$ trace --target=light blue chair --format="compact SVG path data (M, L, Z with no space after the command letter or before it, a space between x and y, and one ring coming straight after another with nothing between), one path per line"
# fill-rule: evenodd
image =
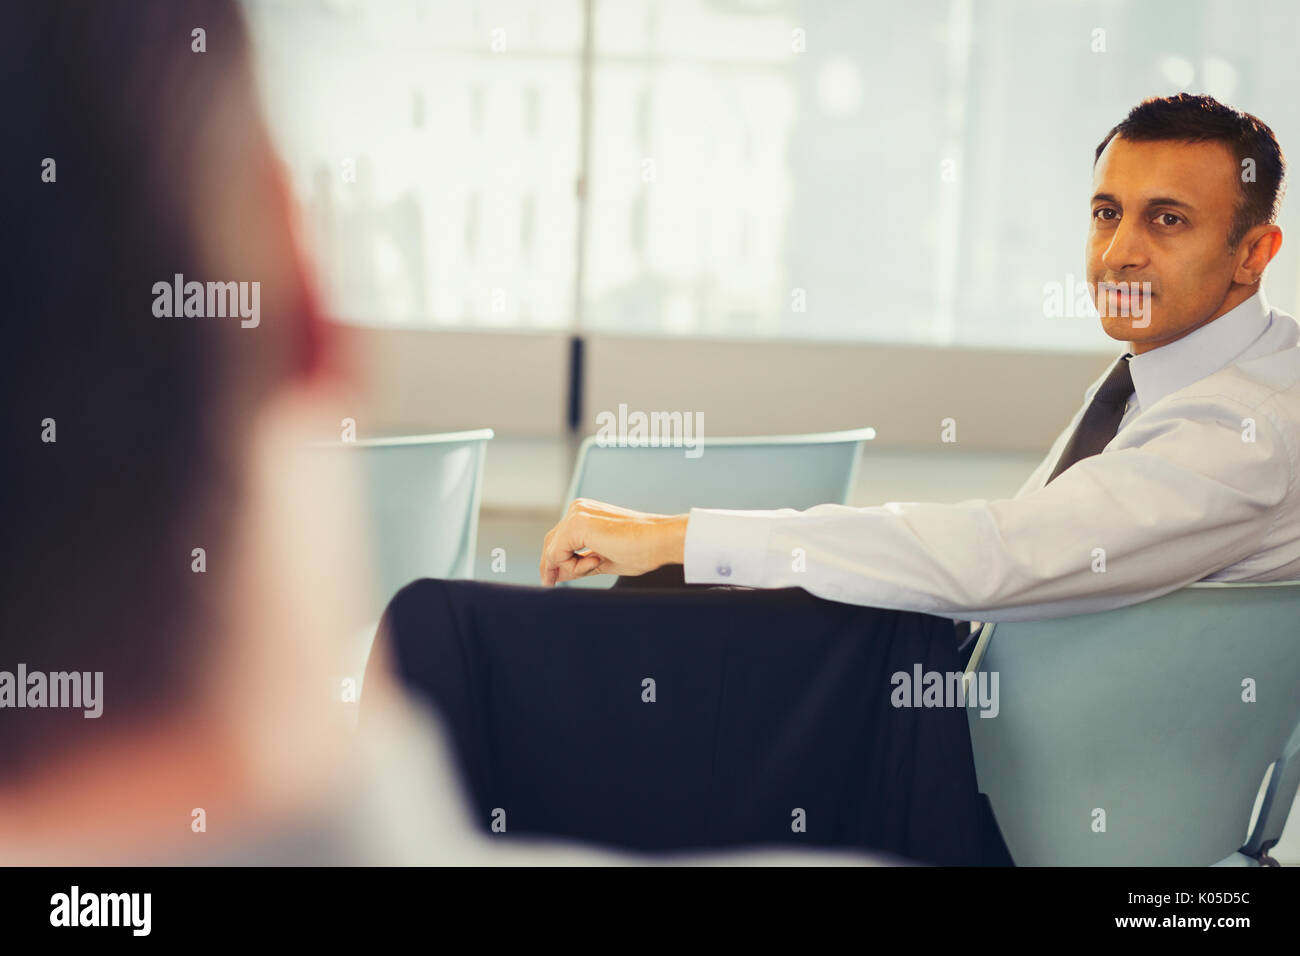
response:
M344 649L339 676L354 680L358 694L362 688L368 656L383 609L401 587L418 578L468 579L473 577L479 512L487 442L495 436L492 429L323 443L315 446L330 454L356 455L365 495L363 517L369 536L369 556L374 565L373 620L352 638Z
M980 790L988 796L1011 855L1018 865L1251 865L1279 839L1300 783L1300 581L1248 583L1199 582L1147 602L1098 613L1037 622L984 624L967 668L966 681L998 674L998 714L983 718L975 705L967 709ZM1254 830L1246 833L1260 786L1273 764ZM1255 702L1242 701L1247 679L1254 681ZM1104 833L1093 828L1104 811Z
M848 503L863 443L875 437L873 427L853 430L802 435L704 438L702 455L687 458L687 447L667 445L657 447L604 445L594 436L586 437L580 447L565 506L576 498L589 498L641 511L670 514L685 513L692 507L738 509L808 508L821 503ZM564 583L569 586L607 588L613 585L613 577L602 575Z
M331 443L326 447L357 456L365 489L365 516L376 573L376 620L389 599L404 585L420 577L457 579L473 577L479 511L487 442L495 436L491 428L461 432L372 439Z

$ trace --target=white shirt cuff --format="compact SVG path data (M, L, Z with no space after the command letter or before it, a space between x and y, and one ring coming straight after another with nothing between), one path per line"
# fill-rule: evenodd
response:
M686 584L716 584L764 587L764 570L772 524L770 512L691 508L685 539L683 573Z

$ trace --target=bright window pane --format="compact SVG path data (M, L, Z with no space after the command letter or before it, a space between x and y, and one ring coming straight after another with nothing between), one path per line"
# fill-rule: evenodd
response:
M342 319L365 324L419 323L538 328L568 326L571 321L576 257L579 85L582 26L580 0L461 2L406 1L306 3L248 0L268 113L309 218L331 306Z
M1300 102L1287 83L1300 7L1283 0L1260 0L1246 18L1234 3L917 0L907 3L715 3L708 0L592 0L592 55L584 67L584 0L248 0L270 117L310 219L331 302L339 316L358 323L571 328L579 300L583 330L839 339L998 347L1111 349L1094 316L1047 317L1045 287L1082 282L1093 147L1143 97L1186 90L1211 93L1268 121L1285 147L1300 143ZM1285 309L1300 293L1299 247L1289 241L1271 267L1265 289ZM1300 226L1294 203L1283 208L1283 230ZM581 153L582 113L590 109L588 155ZM578 267L579 211L586 202L586 234ZM583 69L590 69L591 101L582 101Z

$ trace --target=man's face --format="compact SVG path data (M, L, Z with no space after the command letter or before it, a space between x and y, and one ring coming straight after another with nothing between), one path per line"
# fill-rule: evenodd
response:
M1172 141L1132 142L1117 136L1110 141L1095 165L1086 258L1089 287L1106 333L1114 339L1131 343L1135 355L1182 337L1236 305L1227 303L1238 258L1225 244L1240 195L1236 158L1227 146L1218 142L1188 143ZM1143 283L1149 283L1150 296L1142 295ZM1122 283L1116 291L1108 283ZM1137 295L1123 295L1134 287Z

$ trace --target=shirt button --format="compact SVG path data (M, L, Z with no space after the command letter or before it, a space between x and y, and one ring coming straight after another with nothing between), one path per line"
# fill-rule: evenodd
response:
M731 566L726 562L718 564L716 571L721 576L727 577L731 575L732 571Z

